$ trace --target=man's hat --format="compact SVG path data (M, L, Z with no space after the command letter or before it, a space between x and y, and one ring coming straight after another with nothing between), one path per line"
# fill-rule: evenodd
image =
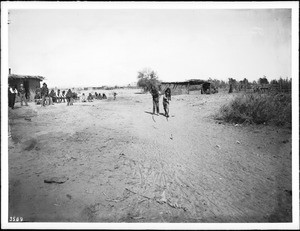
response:
M46 85L46 83L43 83L43 85Z

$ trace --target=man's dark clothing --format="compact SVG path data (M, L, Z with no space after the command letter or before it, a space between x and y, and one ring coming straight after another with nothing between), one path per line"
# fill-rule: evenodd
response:
M151 90L151 94L153 99L153 113L154 115L156 110L157 114L159 114L159 91L155 88Z
M46 85L43 85L42 89L41 90L41 96L48 96L49 92L49 91Z
M42 102L41 106L45 106L45 97L47 97L49 93L49 91L47 87L47 85L43 85L42 89L41 90Z

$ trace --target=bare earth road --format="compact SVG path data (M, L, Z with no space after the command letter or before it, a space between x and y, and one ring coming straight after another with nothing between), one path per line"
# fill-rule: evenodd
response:
M217 121L212 118L219 108L235 96L223 93L212 95L187 95L173 96L170 107L170 118L152 115L152 102L150 94L135 94L131 89L118 93L117 100L100 100L89 103L76 103L68 108L65 104L57 104L43 108L30 102L29 107L24 107L9 111L9 117L13 136L9 141L9 216L23 217L24 221L47 222L275 222L292 222L291 145L291 129L266 126L237 126Z

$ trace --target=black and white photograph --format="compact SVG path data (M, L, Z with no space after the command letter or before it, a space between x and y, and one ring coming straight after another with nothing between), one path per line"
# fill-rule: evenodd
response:
M228 229L299 229L299 2L92 2L29 2L1 2L1 229L83 229Z

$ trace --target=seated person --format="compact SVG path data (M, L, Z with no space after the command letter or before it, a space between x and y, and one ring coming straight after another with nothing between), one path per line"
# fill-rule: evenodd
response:
M87 97L88 102L93 102L93 98L91 93L89 93L88 98Z
M61 98L63 102L65 102L66 96L65 94L67 93L64 91L62 91L62 93Z
M82 93L81 100L83 102L87 102L87 101L86 97L84 93Z
M41 89L38 87L36 87L35 95L34 99L41 99Z
M104 92L102 97L103 99L107 99L106 94L105 96Z
M56 97L57 103L61 103L62 99L62 95L60 91L60 89L57 90L57 96L56 94L57 99Z
M102 94L100 93L96 96L98 97L96 98L101 100L102 98Z
M38 105L41 104L42 97L41 94L41 88L37 87L35 93L34 99L36 104Z
M52 89L49 95L49 97L51 97L50 103L51 105L51 101L52 99L52 104L53 106L53 102L57 102L56 98L57 100L56 94L53 89Z
M79 99L78 94L76 92L72 92L72 95L73 103L74 101Z

